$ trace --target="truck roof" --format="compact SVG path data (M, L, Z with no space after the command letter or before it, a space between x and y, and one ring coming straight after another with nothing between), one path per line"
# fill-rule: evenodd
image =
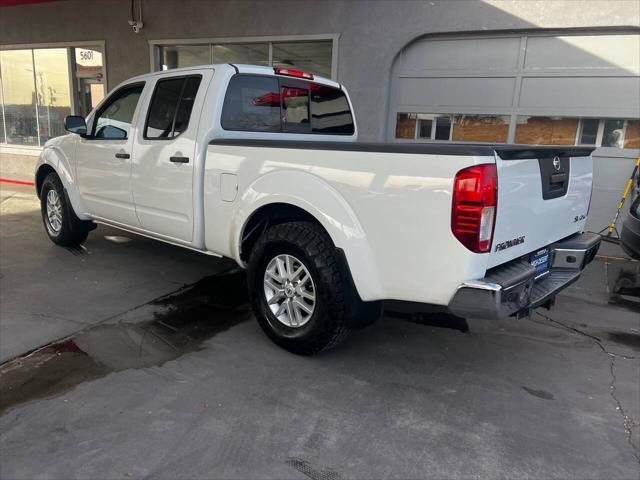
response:
M195 69L209 68L218 69L235 69L240 73L261 75L270 76L280 76L275 73L274 67L244 64L207 64L153 72L126 79L126 83L133 81L148 79L154 76L191 71ZM313 81L303 78L298 78L301 80L311 81L336 88L342 88L340 84L330 79L316 75L312 72L308 72L313 74Z

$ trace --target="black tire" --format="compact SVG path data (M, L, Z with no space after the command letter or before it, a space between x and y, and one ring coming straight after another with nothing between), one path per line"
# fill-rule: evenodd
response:
M86 240L88 233L97 226L92 222L80 220L76 215L68 199L63 185L57 174L52 172L44 179L40 193L41 209L42 217L46 232L50 239L55 243L62 246L75 246L80 244ZM55 196L58 200L59 223L53 222L48 218L47 207L47 202L51 191L55 191Z
M251 253L248 268L248 283L249 295L254 313L260 325L271 340L284 349L296 354L309 355L334 347L345 339L351 330L349 318L356 314L356 305L363 305L356 292L343 260L325 231L313 222L292 222L277 225L268 229L257 242ZM308 320L301 326L292 328L278 319L267 303L264 282L266 270L271 261L279 255L291 255L306 267L312 279L315 298L315 306ZM352 300L357 297L357 303Z

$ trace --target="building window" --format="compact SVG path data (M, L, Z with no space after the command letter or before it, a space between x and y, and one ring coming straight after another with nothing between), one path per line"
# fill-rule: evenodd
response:
M506 143L508 138L509 124L509 115L493 115L461 114L455 115L412 113L399 113L397 117L396 130L396 139L413 139L437 141L480 142Z
M451 135L452 119L450 115L420 114L398 114L396 134L396 138L418 139L425 140L442 140L447 141L451 140Z
M466 141L479 142L502 143L507 143L508 139L509 123L510 117L507 115L455 115L454 120L452 138L453 141Z
M433 120L432 118L423 118L418 120L418 138L425 139L431 139L432 136Z
M574 118L550 117L540 117L518 116L515 135L515 143L542 145L589 145L597 147L622 148L639 148L632 145L637 145L637 120L612 119ZM627 130L631 124L631 131L627 135Z
M580 124L580 131L578 141L577 143L580 145L596 145L598 130L600 121L597 119L581 119Z
M208 45L176 45L174 46L167 46L159 48L160 70L165 70L175 68L179 68L206 64L210 63L210 53Z
M2 72L4 127L6 134L6 142L12 144L34 146L39 146L37 119L38 115L36 96L36 77L34 73L34 65L33 50L14 50L0 52L0 68Z
M518 116L516 124L515 141L516 144L549 145L575 145L578 123L578 118L548 117Z
M153 67L157 70L166 70L176 68L209 64L225 63L248 64L279 67L295 68L329 78L334 77L333 57L334 40L328 39L321 40L271 41L239 42L213 42L200 44L168 45L157 45L157 64Z
M0 142L8 144L30 146L42 146L48 139L64 134L64 118L72 113L86 115L104 97L104 86L103 63L101 49L95 48L65 47L61 48L16 49L0 51L0 91L1 109Z
M629 149L640 149L640 120L628 120L627 123L624 139L624 148Z
M398 113L397 116L396 123L395 138L400 139L416 139L416 126L417 118L416 114L404 113ZM429 136L430 138L430 131L431 127L429 125Z
M606 147L622 148L624 144L624 131L625 121L618 119L608 119L604 121L604 126L601 146Z
M635 149L640 147L640 119L610 119L559 117L525 116L521 115L516 118L515 132L513 143L535 145L585 145L601 147ZM476 142L487 143L509 143L510 115L447 114L397 113L395 139L434 141Z
M272 66L277 67L294 67L304 71L312 72L324 77L331 78L332 71L331 67L332 59L332 41L320 41L318 42L294 42L272 43Z
M263 42L258 43L239 44L216 44L212 45L212 63L230 63L247 64L269 66L269 43Z

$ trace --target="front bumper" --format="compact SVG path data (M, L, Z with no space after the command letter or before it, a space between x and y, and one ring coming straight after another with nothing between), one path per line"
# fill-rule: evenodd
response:
M545 304L553 300L556 294L578 279L584 267L594 259L600 244L600 235L585 233L574 235L550 246L551 268L544 276L537 278L538 272L526 259L515 260L489 270L483 279L466 282L459 287L448 307L453 314L466 318L470 317L495 319L508 317Z

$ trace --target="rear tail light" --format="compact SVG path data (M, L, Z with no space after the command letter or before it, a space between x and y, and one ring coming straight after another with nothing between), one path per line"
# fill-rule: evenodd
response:
M295 77L307 79L312 80L314 79L314 75L310 73L292 69L284 68L280 68L276 67L274 70L275 74Z
M490 252L493 237L497 207L497 172L495 164L482 164L463 169L457 173L454 182L452 209L452 232L459 241L470 250L477 253Z

